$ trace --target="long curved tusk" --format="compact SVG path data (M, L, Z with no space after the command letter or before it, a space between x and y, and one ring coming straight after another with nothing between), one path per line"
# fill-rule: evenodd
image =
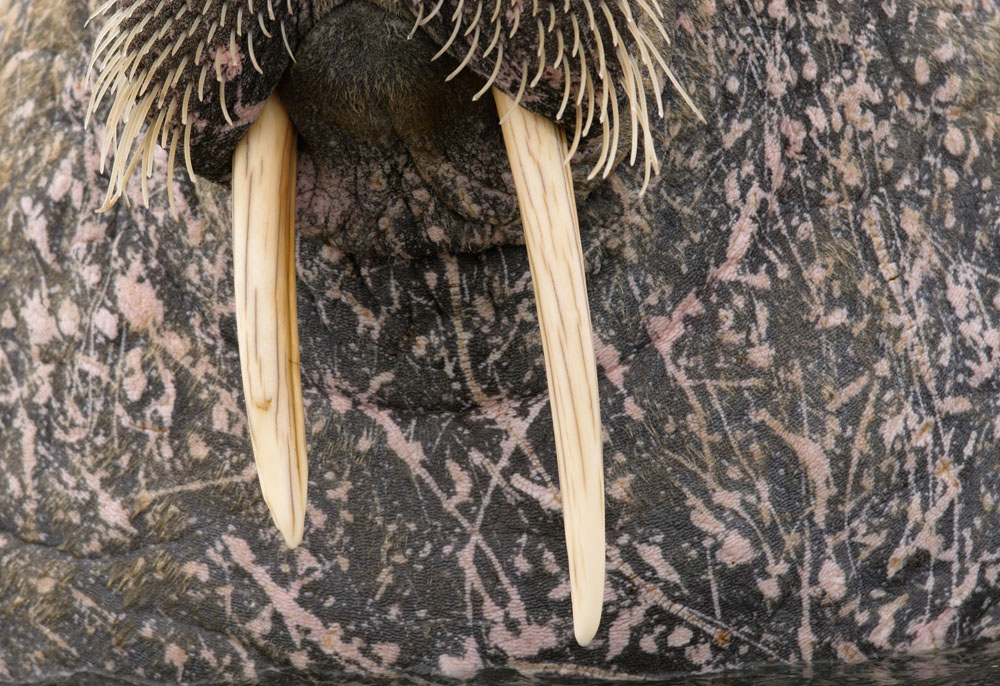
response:
M602 612L605 572L605 538L602 442L596 368L579 226L569 165L564 162L568 149L563 131L552 122L515 105L511 99L497 89L493 90L519 203L533 283L543 347L555 438L569 568L575 637L582 647L588 645L597 631Z
M307 466L303 406L300 378L296 296L294 219L296 180L296 132L276 95L271 95L262 112L236 148L233 159L233 248L237 329L242 377L250 434L262 493L273 519L290 549L302 541L307 487Z

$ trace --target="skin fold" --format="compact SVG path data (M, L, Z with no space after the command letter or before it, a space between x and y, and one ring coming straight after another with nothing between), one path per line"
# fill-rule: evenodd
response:
M364 73L272 52L266 78L247 82L232 128L205 102L194 167L210 179L173 176L179 220L170 217L162 150L144 209L137 177L111 211L97 215L108 180L99 170L102 126L83 127L90 92L86 64L100 25L83 26L94 5L0 0L0 68L8 93L0 102L0 636L0 680L26 681L87 672L165 682L391 679L430 683L477 676L487 680L650 677L769 663L849 662L947 647L1000 634L1000 461L1000 277L1000 142L1000 8L990 2L802 3L677 2L664 5L672 45L664 53L708 122L701 124L668 85L664 87L665 118L653 118L661 169L641 196L642 165L617 164L607 179L585 180L601 143L592 133L573 165L598 362L607 490L607 587L601 629L586 650L573 641L556 461L530 276L495 112L470 99L494 65L489 59L443 85L465 49L420 66L448 36L430 23L397 62L415 70L367 96L338 100ZM287 551L261 499L247 434L233 312L228 169L233 148L259 102L276 86L300 130L298 305L310 483L303 543ZM414 8L404 4L381 14L347 5L301 7L289 29L298 48L331 12L344 24L412 27ZM527 92L523 105L552 118L561 93L558 80ZM513 96L518 81L505 69L496 84Z

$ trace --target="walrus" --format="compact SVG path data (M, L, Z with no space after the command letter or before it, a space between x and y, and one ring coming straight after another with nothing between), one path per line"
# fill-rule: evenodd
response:
M996 634L996 399L998 336L996 145L998 12L921 3L835 8L663 2L664 59L707 122L662 80L663 119L649 117L652 146L631 163L632 99L616 87L620 129L583 133L562 103L559 74L515 69L547 33L547 8L515 4L504 21L523 20L504 61L468 59L476 28L447 45L456 16L469 25L476 7L439 6L440 23L420 23L435 6L344 4L293 5L284 32L268 23L268 2L256 2L273 39L257 42L247 82L212 81L190 117L206 122L202 138L191 129L191 155L168 164L172 140L140 163L133 183L100 162L111 132L84 126L93 93L88 61L103 29L86 4L3 7L3 73L19 92L4 102L0 330L0 453L8 487L0 501L0 673L12 681L87 672L165 681L389 678L652 677L765 663L852 661L948 646ZM579 140L571 168L587 279L603 428L607 569L602 624L589 648L574 643L551 411L529 267L496 110L476 95L488 84ZM302 544L290 552L269 520L249 451L234 312L229 175L234 149L271 92L277 92L299 131L296 258L302 391L310 474ZM349 58L376 35L386 43L366 64L407 52L432 65L374 85Z

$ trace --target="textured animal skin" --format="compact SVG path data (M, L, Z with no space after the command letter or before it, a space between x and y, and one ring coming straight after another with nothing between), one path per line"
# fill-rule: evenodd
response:
M451 107L428 129L378 120L367 129L349 116L302 144L298 300L310 478L304 542L289 552L272 525L256 480L243 406L233 308L228 188L178 171L174 179L180 221L168 213L162 152L145 210L136 178L113 210L97 215L108 179L98 168L102 126L86 128L87 61L101 22L83 28L92 7L78 2L0 0L0 548L0 680L25 681L90 671L160 681L386 678L645 677L773 663L864 660L887 654L925 651L1000 634L1000 139L1000 8L993 2L680 2L667 8L671 64L708 121L702 125L666 85L665 119L654 119L662 167L643 196L641 162L584 185L588 164L579 161L579 214L589 282L604 428L608 570L603 623L589 649L574 643L556 464L530 275L494 113L482 101L455 115L468 125L447 131ZM229 104L243 119L198 141L198 169L223 181L232 149L262 93L249 88ZM451 90L435 80L427 91L467 104L493 62L471 65ZM551 117L553 92L541 88L523 102ZM310 104L308 79L295 116L322 114L336 104ZM441 44L443 27L430 25L413 40ZM300 23L290 36L296 49L310 38Z

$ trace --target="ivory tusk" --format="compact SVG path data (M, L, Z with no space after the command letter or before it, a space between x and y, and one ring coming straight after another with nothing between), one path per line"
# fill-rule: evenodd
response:
M272 95L237 147L233 159L233 245L236 315L243 387L253 451L263 496L274 522L291 549L302 541L307 487L307 466L303 406L300 378L296 296L294 219L296 182L296 132L276 95Z
M555 439L569 569L575 639L583 646L588 645L597 631L602 612L605 572L604 490L601 427L595 358L579 228L569 164L564 162L568 149L563 131L552 122L515 105L504 93L493 89L519 203L533 283L544 355Z

